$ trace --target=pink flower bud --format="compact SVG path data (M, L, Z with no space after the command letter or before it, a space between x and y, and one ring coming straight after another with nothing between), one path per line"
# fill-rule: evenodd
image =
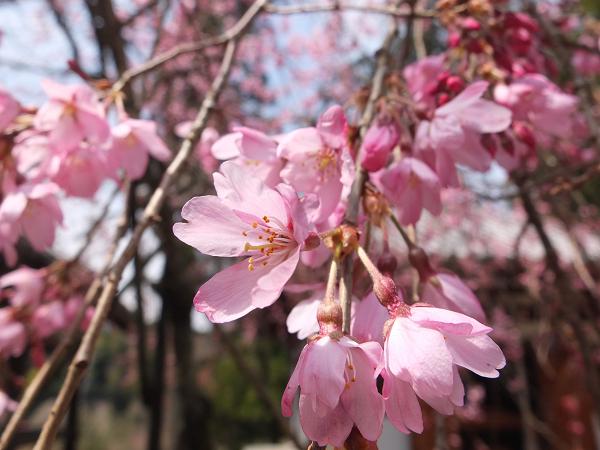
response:
M393 122L385 123L381 120L377 120L368 130L364 139L362 150L362 167L371 172L378 171L386 165L390 154L399 141L399 133L396 126Z
M409 252L409 262L417 271L419 275L421 281L425 281L429 278L435 274L435 272L430 263L427 255L424 250L420 247L416 247L411 248Z
M535 137L532 131L530 126L525 123L521 122L513 122L513 128L515 135L531 149L535 149L536 143Z
M460 77L456 76L451 76L447 78L446 82L446 86L451 92L456 93L461 92L464 88L464 83L462 79Z
M470 31L476 31L480 29L481 27L480 23L475 19L471 17L467 17L462 21L461 25L463 29Z
M455 31L448 33L448 46L451 48L455 48L459 46L461 39L460 33Z

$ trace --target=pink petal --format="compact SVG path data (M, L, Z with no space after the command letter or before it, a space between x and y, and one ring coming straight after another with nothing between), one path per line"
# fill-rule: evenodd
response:
M241 133L232 133L225 135L220 138L212 145L211 150L212 154L216 159L223 160L227 160L236 157L240 155L240 151L237 143L241 138Z
M319 332L319 327L316 316L318 308L321 302L322 296L319 297L305 300L297 304L290 312L287 318L286 323L288 332L291 334L297 333L298 339L305 339L312 334Z
M299 403L301 424L304 432L308 438L315 441L321 446L325 446L329 444L339 448L343 447L344 442L352 430L353 423L351 418L346 412L341 404L324 416L319 416L313 412L311 405L311 400L307 395L301 394Z
M210 320L215 323L230 322L243 316L257 308L252 302L252 292L262 274L259 270L249 271L247 261L242 261L227 268L215 275L200 287L194 299L194 306L197 311L205 313ZM277 299L278 295L273 298L265 299L272 303Z
M456 275L448 273L439 273L435 276L440 282L442 294L446 297L450 304L450 309L462 313L475 319L480 322L484 322L486 320L484 311L479 301L471 289L464 283Z
M292 409L292 404L300 382L300 376L304 363L308 345L305 345L300 355L297 363L283 393L281 403L282 415L286 417L291 417L293 412Z
M379 349L379 361L373 361L362 349L349 349L353 368L346 371L349 375L355 377L349 381L349 387L344 390L341 399L342 404L356 425L363 437L371 441L376 441L381 434L385 409L383 397L377 392L376 379L381 370L379 363L382 358L382 350L378 344L374 343Z
M383 394L387 416L396 429L404 433L408 434L412 431L422 434L423 428L422 412L417 398L410 384L384 371L383 374L384 379Z
M300 162L309 155L317 152L323 148L323 143L320 134L316 128L310 127L295 130L283 137L280 142L277 151L278 157Z
M407 381L412 381L413 385L419 385L443 395L449 394L452 389L452 357L448 349L443 335L438 331L421 327L408 318L397 317L394 322L389 336L385 344L387 366L393 375Z
M383 327L389 316L387 309L381 305L374 294L370 293L368 296L357 304L355 319L351 325L351 334L361 342L375 341L383 345Z
M475 336L489 333L493 329L482 324L476 320L470 317L460 313L440 308L436 308L421 306L416 306L411 308L411 312L410 319L422 326L435 329L445 334L452 334L464 336ZM428 299L424 298L425 302Z
M301 393L311 398L313 411L319 416L328 409L333 410L338 404L345 385L344 373L347 357L347 350L337 342L326 336L310 343L307 351L304 368L300 376Z
M482 335L471 337L466 337L451 335L447 335L447 344L454 360L455 364L466 368L481 376L491 378L495 378L499 376L497 369L503 368L506 364L505 358L501 350L488 335Z
M321 116L317 124L317 128L326 144L332 148L339 148L345 145L346 141L345 131L347 123L343 108L338 105L334 105L326 110Z
M484 81L479 81L472 83L463 90L459 95L449 102L436 110L436 115L446 115L455 114L466 108L470 107L477 101L478 101L488 88L488 83Z
M468 128L479 133L497 133L505 130L510 126L512 119L512 112L507 108L499 105L491 101L481 99L476 101L464 110L460 111L459 115L462 125Z
M243 254L245 243L250 240L241 233L250 228L239 217L218 198L214 196L203 196L190 199L183 207L181 215L187 222L176 223L173 227L173 232L177 238L203 253L214 256L238 256Z

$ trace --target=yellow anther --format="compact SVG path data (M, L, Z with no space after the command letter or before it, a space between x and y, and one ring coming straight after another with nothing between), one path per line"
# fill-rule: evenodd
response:
M248 270L250 271L254 271L254 266L253 264L249 264L248 266Z
M257 222L253 222L252 224L252 228L256 228L258 227L258 223Z
M265 223L269 223L270 221L268 217L269 216L264 215L266 216L262 216L264 217L262 218Z

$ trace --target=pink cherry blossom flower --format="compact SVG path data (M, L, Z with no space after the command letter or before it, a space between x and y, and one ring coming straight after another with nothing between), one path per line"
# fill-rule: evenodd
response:
M127 118L112 129L112 144L108 158L108 163L115 173L118 169L124 169L127 175L132 181L141 178L145 172L147 167L150 155L160 161L168 161L171 157L171 152L157 134L156 123L152 121Z
M44 183L40 184L22 184L14 191L6 195L0 207L0 222L10 226L13 236L24 235L36 250L42 251L51 246L54 241L56 227L62 223L62 213L56 197L57 187L52 183Z
M435 106L435 97L433 94L438 84L438 78L444 71L445 54L442 54L419 59L415 62L405 67L403 74L407 84L407 88L413 100L422 107L431 108Z
M2 420L6 414L10 413L16 410L18 403L11 399L4 391L0 390L0 420Z
M364 169L370 172L374 172L383 168L386 164L393 149L399 143L399 132L396 125L393 121L387 121L384 119L377 119L368 130L364 138L360 154L362 159L361 162Z
M33 269L29 267L23 266L0 277L0 289L11 288L5 295L9 298L10 304L14 307L22 307L28 305L37 305L41 300L41 296L44 291L46 271L42 269Z
M51 158L48 164L47 172L53 182L54 182L64 190L67 195L86 198L92 198L102 183L109 175L115 175L110 172L111 167L108 165L106 152L99 148L84 143L80 145L67 149L62 149L56 152Z
M292 405L297 389L300 388L300 422L307 437L322 446L329 445L342 447L354 424L365 439L375 441L381 433L384 413L383 399L377 390L376 379L381 371L382 351L381 347L376 341L359 344L347 337L335 338L325 335L320 335L308 343L303 349L296 366L282 397L282 414L287 417L292 416Z
M529 123L537 140L547 140L548 136L569 139L573 134L577 116L576 112L578 101L577 97L565 93L557 86L541 74L527 74L515 80L508 85L498 84L494 90L494 97L497 102L510 108L513 112L514 120Z
M254 309L267 307L277 300L285 284L292 275L299 261L300 251L309 232L306 216L297 195L289 186L280 185L274 190L250 175L235 163L229 161L222 164L220 173L213 174L217 196L194 197L182 208L182 216L187 222L175 224L173 230L179 239L208 255L236 257L243 256L248 258L220 272L199 288L194 300L196 310L204 312L212 322L226 322L237 319Z
M405 225L417 223L424 208L433 214L438 215L442 209L440 196L441 188L439 179L435 172L425 163L415 158L405 158L380 172L378 182L387 198L398 210L398 217L400 222Z
M249 175L262 179L265 184L270 187L274 187L281 182L280 172L283 166L283 161L277 156L277 141L273 138L257 130L245 127L234 127L234 132L223 136L214 143L212 147L212 154L216 159L223 160L232 160L238 165L244 167Z
M441 177L444 186L455 184L455 175L450 170L448 159L467 166L477 171L485 171L489 168L492 158L480 142L480 135L486 133L496 133L506 130L511 122L511 111L506 108L495 103L481 98L487 89L489 83L482 81L478 81L470 85L451 101L436 109L431 121L423 121L419 123L416 135L415 145L418 152L430 152L434 154L436 170Z
M590 51L582 49L575 51L571 59L571 63L577 73L583 76L594 76L600 74L600 54L593 52L600 50L600 38L596 39L590 36L583 36L579 39L579 43L590 48Z
M31 328L33 332L39 338L44 339L64 328L67 324L64 305L61 301L51 301L41 305L34 310L31 317Z
M320 203L314 222L319 223L325 221L336 209L338 205L349 192L354 173L353 163L346 145L346 121L343 109L339 106L332 106L320 118L316 127L303 128L295 130L283 137L280 142L277 150L279 157L284 158L288 161L281 172L281 178L299 192L316 194Z
M78 145L82 140L86 139L94 143L103 143L109 138L110 132L109 127L106 121L104 109L93 90L86 85L69 86L56 83L50 80L44 80L41 85L50 99L38 111L35 117L34 126L41 131L48 131L51 145L61 148L68 148Z
M462 406L464 399L464 388L456 366L464 367L483 377L494 378L498 376L498 372L506 363L504 355L500 349L488 335L492 329L465 315L447 310L425 306L416 306L410 307L404 304L398 304L391 308L393 317L384 346L385 374L384 395L386 399L386 409L391 421L402 431L409 429L416 431L421 429L414 406L414 399L408 388L410 386L418 396L439 412L443 414L452 414L456 406ZM400 401L412 405L403 413Z
M0 88L0 132L2 132L7 128L20 112L21 108L18 102L6 91Z
M0 356L7 357L16 357L21 355L25 349L25 347L27 340L26 330L24 326L21 322L14 320L14 308L10 307L0 308Z

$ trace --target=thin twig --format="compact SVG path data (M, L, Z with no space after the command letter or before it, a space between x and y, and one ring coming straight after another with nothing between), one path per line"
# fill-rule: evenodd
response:
M109 199L104 206L101 212L96 219L92 224L88 230L85 237L84 242L75 256L71 258L70 263L73 264L79 262L83 254L90 245L95 235L100 228L100 226L107 216L111 205L113 201L116 197L120 190L120 186L116 186L115 188L109 197Z
M236 39L246 30L248 26L265 6L268 0L256 0L250 7L238 22L225 32L217 36L190 43L180 44L160 54L141 65L125 71L119 79L113 86L112 91L115 94L123 90L128 83L139 76L149 72L171 60L181 55L203 50L207 48L225 44Z
M376 56L376 67L368 100L360 121L360 140L361 142L374 117L375 111L375 104L383 90L383 81L388 69L389 53L392 43L397 36L398 28L395 20L382 45ZM352 278L353 272L353 255L349 254L343 260L339 291L340 301L344 312L343 321L343 333L350 333L350 315L351 295L353 282ZM366 179L366 173L362 168L360 162L360 153L356 159L356 173L349 197L344 222L351 225L356 225L358 215L360 200ZM360 148L360 141L356 144Z
M289 5L284 6L272 5L267 5L264 10L269 13L281 15L337 11L358 11L368 13L380 14L392 16L399 18L408 18L410 17L422 19L433 19L436 15L435 11L418 10L412 11L403 10L393 6L375 5L365 5L334 2L332 3L318 3L302 5Z
M68 42L72 55L72 59L79 65L80 60L79 51L78 47L72 32L65 18L64 13L59 5L57 5L56 0L47 0L48 5L52 12L54 16L57 23L62 30Z

